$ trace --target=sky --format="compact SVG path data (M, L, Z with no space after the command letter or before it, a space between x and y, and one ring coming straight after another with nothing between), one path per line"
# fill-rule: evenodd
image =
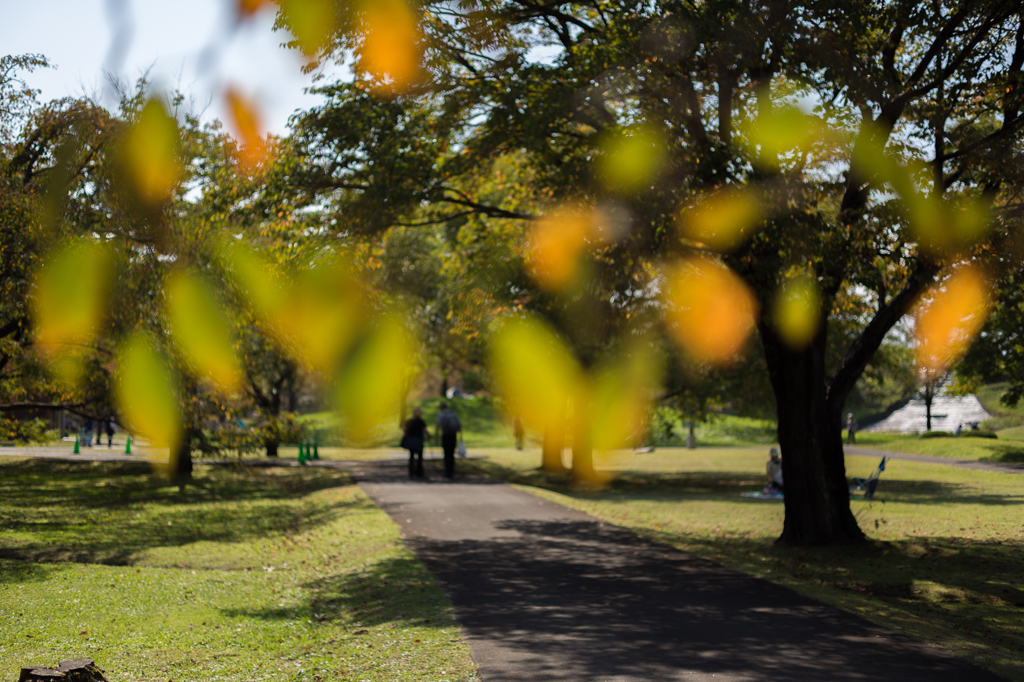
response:
M43 54L55 65L24 77L29 86L39 89L42 102L66 96L88 96L111 108L117 101L104 76L104 69L132 82L148 70L156 88L182 90L205 120L225 119L220 93L230 84L257 102L266 131L284 134L290 114L318 103L320 99L303 91L312 84L312 77L301 73L302 60L295 52L279 47L288 35L272 31L273 13L266 9L241 27L236 25L233 0L0 0L0 54Z

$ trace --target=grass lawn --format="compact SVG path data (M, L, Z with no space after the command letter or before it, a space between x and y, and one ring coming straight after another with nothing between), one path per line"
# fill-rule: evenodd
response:
M967 435L931 438L922 438L918 436L907 434L875 433L862 433L857 435L857 445L863 447L959 459L1015 463L1024 462L1024 427L1015 427L999 431L997 439L971 437Z
M618 475L605 491L573 491L564 481L537 473L538 451L484 450L487 459L461 461L458 466L522 485L525 490L636 531L651 538L793 588L911 636L936 644L1013 680L1024 681L1024 507L1024 476L960 469L948 466L895 461L887 467L874 502L852 501L859 523L873 541L861 547L792 549L774 545L783 523L782 502L741 498L740 492L758 489L764 484L765 449L707 449L693 451L666 449L643 455L628 453L604 457L597 465ZM847 457L848 473L866 476L877 463L876 457Z
M196 484L183 492L152 479L145 464L67 463L4 457L0 465L0 679L15 680L22 665L54 665L63 658L93 657L112 681L187 682L269 680L476 680L475 666L457 628L449 601L401 541L396 526L341 472L317 468L240 470L228 467L197 467Z

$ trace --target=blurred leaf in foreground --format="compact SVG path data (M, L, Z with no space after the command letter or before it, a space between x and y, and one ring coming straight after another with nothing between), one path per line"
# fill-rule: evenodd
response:
M111 286L113 258L108 246L85 239L71 242L58 249L45 263L36 276L32 306L32 312L38 346L62 378L72 383L78 382L81 369L77 359L93 341L102 325L107 311L107 297Z
M502 397L507 414L520 416L526 426L542 432L550 427L563 428L568 401L574 393L581 376L580 368L567 347L549 327L534 319L516 317L508 320L491 335L490 364L496 387Z
M818 144L832 142L835 138L835 134L824 121L815 116L805 113L795 106L782 105L763 108L758 116L743 126L745 135L749 144L758 147L760 162L773 168L778 165L779 156L792 153L803 154L809 153Z
M153 97L144 105L137 119L121 141L121 157L130 181L137 195L147 205L158 205L169 199L180 179L180 145L178 125L174 118L170 116L160 100Z
M685 351L698 360L715 364L727 364L736 358L753 328L757 305L755 298L745 283L727 267L709 259L693 257L670 267L666 273L665 304L670 333Z
M786 278L777 292L773 302L772 321L782 340L793 349L798 350L806 347L813 339L821 323L821 296L815 279L804 272L795 276Z
M259 12L262 8L273 4L272 0L236 0L236 9L240 17L249 17Z
M984 324L991 310L992 302L992 289L987 277L976 265L966 264L955 269L948 279L934 286L923 296L914 313L918 365L927 375L936 376L944 372L963 355Z
M157 447L169 447L174 454L177 441L181 436L181 419L179 407L177 386L165 356L157 350L153 339L144 333L137 333L123 345L118 355L115 379L115 393L121 419L133 432L141 435Z
M308 57L314 57L328 46L338 21L337 9L335 0L277 0L281 9L280 20L293 36L301 51Z
M541 218L532 228L529 240L529 265L532 276L540 285L549 290L558 290L566 288L575 282L580 272L580 258L586 246L591 230L591 215L579 208L565 206L555 210Z
M605 451L633 446L641 438L645 436L652 403L662 375L662 364L655 354L650 339L637 339L615 358L596 372L593 384L591 411L592 442L595 449Z
M228 106L229 119L237 141L237 161L244 172L252 172L266 157L269 145L262 135L262 127L259 113L254 103L232 87L225 92Z
M357 443L370 443L381 426L392 421L407 385L408 374L416 369L416 347L410 332L397 317L386 317L367 332L357 343L339 370L334 387L335 404L342 418L348 437Z
M746 239L765 218L766 214L761 198L755 188L727 186L703 198L691 207L682 212L679 223L681 232L687 239L707 245L718 251L723 252L733 249Z
M652 187L664 168L666 160L664 136L651 126L640 126L609 138L603 146L603 153L600 159L599 171L601 179L609 189L630 193L636 193Z
M211 381L218 390L229 393L237 391L242 384L242 372L234 350L233 334L222 312L223 308L213 287L200 277L184 271L176 271L169 276L166 286L167 316L171 331L177 344L198 375Z
M369 312L365 307L360 283L351 268L341 263L319 264L292 277L279 272L268 259L242 244L231 242L224 250L225 258L237 282L245 291L256 312L282 347L310 372L325 375L332 373L341 359L349 350L354 340L364 329Z
M415 82L420 72L420 45L422 37L417 24L417 17L408 3L403 0L374 0L363 5L362 34L363 40L360 52L363 67L378 80L383 83L382 88L387 91L400 92L405 90Z

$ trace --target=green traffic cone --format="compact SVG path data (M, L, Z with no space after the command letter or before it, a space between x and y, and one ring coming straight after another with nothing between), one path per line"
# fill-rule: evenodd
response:
M299 447L298 462L303 465L306 461L306 456L303 442L298 445Z
M129 433L126 438L126 443L125 454L132 454L131 451L131 437Z
M73 454L80 454L80 442L79 437L80 436L76 435L75 440Z

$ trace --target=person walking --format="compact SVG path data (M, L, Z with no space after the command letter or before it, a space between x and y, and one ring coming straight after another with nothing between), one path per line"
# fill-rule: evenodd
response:
M83 429L82 445L86 447L92 447L94 432L94 423L92 418L86 418L83 425Z
M856 444L856 435L858 428L858 423L851 412L847 416L846 424L847 432L847 443L851 445Z
M523 418L518 415L514 415L512 419L515 442L515 446L517 450L522 450L524 445L525 433L525 428Z
M112 440L114 435L116 431L115 426L114 420L112 417L107 419L105 427L105 431L107 435L108 441L108 449L112 448Z
M448 405L444 400L440 402L440 412L437 418L435 434L435 439L439 439L443 451L445 476L449 479L454 479L455 463L455 453L458 443L459 434L462 430L462 426L456 413Z
M412 417L406 420L402 442L402 446L409 451L409 478L425 478L423 456L425 440L430 435L426 423L422 418L422 412L420 408L415 408Z

